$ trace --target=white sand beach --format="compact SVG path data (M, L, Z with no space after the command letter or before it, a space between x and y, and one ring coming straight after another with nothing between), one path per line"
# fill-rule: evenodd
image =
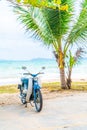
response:
M10 77L6 78L0 78L0 86L9 85L16 84L20 84L21 82L21 78L19 77L15 77L11 78L13 77ZM46 76L42 76L40 79L42 83L47 82L60 82L60 81L59 77L52 75L54 76L50 75L51 76L47 75ZM83 77L85 76L81 77L74 77L73 76L72 81L74 81L87 82L87 77Z

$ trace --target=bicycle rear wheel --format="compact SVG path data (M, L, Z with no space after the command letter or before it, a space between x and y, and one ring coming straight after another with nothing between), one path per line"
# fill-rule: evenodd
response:
M36 90L35 98L34 99L35 101L34 100L36 111L39 112L42 110L43 102L41 91L39 90L40 89Z

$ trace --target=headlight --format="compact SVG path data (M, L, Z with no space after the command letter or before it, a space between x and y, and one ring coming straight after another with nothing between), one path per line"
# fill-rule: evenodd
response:
M34 81L38 81L38 78L36 77L35 76Z

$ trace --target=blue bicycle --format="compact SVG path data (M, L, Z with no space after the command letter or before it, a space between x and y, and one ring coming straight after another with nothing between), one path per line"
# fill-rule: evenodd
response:
M42 74L44 73L40 72L36 74L32 74L29 72L25 73L23 73L23 77L21 79L21 84L18 85L18 89L20 90L20 96L22 104L26 104L25 105L27 108L27 103L30 103L33 107L32 102L35 104L36 111L39 112L42 110L43 102L42 94L40 89L41 89L40 81L39 80L38 75ZM26 67L22 67L23 70L27 70L27 68ZM42 67L42 69L45 69L45 67ZM30 76L32 77L29 77Z

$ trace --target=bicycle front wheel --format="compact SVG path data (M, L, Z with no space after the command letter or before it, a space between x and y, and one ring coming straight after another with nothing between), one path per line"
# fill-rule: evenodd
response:
M43 102L41 91L39 90L40 89L36 90L35 98L34 99L35 101L34 100L36 111L39 112L42 110Z

